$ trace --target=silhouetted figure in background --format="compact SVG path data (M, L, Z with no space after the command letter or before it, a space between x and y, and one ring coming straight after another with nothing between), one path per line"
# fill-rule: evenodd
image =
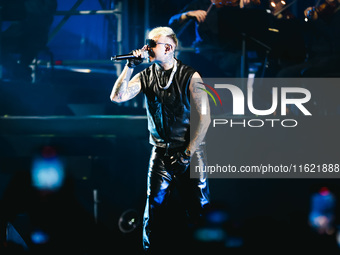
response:
M316 7L310 7L305 10L305 15L309 20L306 26L307 38L306 36L307 50L307 58L303 63L287 67L278 72L277 77L317 77L340 76L340 14L339 10L340 4L340 0L328 0L324 3L334 5L335 8L327 7L327 11L318 11Z
M241 34L237 29L237 24L230 22L227 27L229 29L221 31L219 21L220 16L222 12L229 8L231 12L235 9L239 9L239 6L224 6L220 8L212 4L210 0L196 0L188 4L180 13L173 16L169 19L169 24L179 35L178 37L182 40L181 35L187 33L187 29L193 29L187 23L194 21L195 27L195 33L196 37L192 45L195 49L195 52L180 52L181 59L183 59L195 68L199 68L203 76L218 77L235 77L239 76L240 72L239 68L241 59ZM243 4L249 4L250 0L246 0Z

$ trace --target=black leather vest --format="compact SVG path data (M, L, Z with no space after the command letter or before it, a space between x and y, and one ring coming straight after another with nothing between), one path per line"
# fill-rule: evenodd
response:
M174 76L172 83L168 89L163 89L166 85L170 77L171 70L163 71L155 63L141 72L141 78L142 90L145 95L148 120L148 129L150 133L150 143L159 147L175 148L185 146L189 143L190 137L190 97L189 86L192 76L196 71L192 68L183 64L181 61L177 60L177 70Z

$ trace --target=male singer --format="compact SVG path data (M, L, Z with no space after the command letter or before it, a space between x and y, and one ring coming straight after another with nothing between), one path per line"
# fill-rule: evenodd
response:
M197 222L202 215L204 209L209 203L209 190L206 175L202 174L199 178L190 178L189 163L205 166L206 162L204 150L204 139L210 123L209 104L207 114L201 115L201 107L202 101L208 102L206 93L199 89L204 87L200 75L193 69L174 57L174 53L178 43L176 35L170 27L158 27L150 31L146 45L140 50L133 50L134 59L129 59L125 67L115 83L110 97L112 101L119 103L124 102L133 98L141 91L145 94L148 123L148 127L150 134L150 142L153 146L149 163L147 186L147 198L144 215L143 226L143 249L148 252L156 249L152 240L158 233L153 233L155 218L159 220L159 210L164 207L172 186L175 182L181 195L185 201L188 208L188 214L193 222ZM143 61L142 57L147 50L150 61L154 63L130 79L135 66ZM193 118L190 120L190 112L198 116L198 121L193 125ZM195 130L190 136L190 123Z

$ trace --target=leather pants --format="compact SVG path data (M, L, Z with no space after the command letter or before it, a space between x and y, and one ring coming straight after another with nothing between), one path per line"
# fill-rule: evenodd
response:
M143 228L143 247L145 251L150 251L150 241L152 238L152 232L155 215L159 212L160 207L164 206L170 193L171 187L175 184L183 201L187 207L187 211L191 221L196 222L202 217L203 210L209 203L209 188L206 173L202 173L199 178L190 178L190 167L183 173L179 174L170 168L170 156L180 150L184 150L183 148L166 151L166 149L154 146L152 150L149 165L147 185L147 199L144 213ZM202 167L206 165L205 149L205 145L200 145L199 149L194 154L192 158L191 163Z

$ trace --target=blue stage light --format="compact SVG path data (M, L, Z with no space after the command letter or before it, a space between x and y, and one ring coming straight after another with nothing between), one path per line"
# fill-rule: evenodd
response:
M311 209L309 215L309 223L318 233L323 234L331 234L335 231L334 226L336 199L333 193L327 188L323 187L316 193L312 194L311 199Z
M45 158L39 157L34 160L31 171L32 181L32 185L36 188L40 190L45 190L54 191L59 189L63 185L64 177L64 170L62 162L56 157L50 158Z
M46 244L49 240L49 235L45 232L41 230L36 230L31 233L31 241L35 244L39 245L40 244Z

